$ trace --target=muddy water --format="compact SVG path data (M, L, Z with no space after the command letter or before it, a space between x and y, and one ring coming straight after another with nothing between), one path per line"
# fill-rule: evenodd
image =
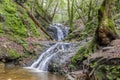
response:
M46 72L40 72L34 73L36 72L32 73L34 72L29 72L29 71L22 68L16 67L12 68L10 68L0 69L0 80L63 80L65 79L61 76L56 75Z

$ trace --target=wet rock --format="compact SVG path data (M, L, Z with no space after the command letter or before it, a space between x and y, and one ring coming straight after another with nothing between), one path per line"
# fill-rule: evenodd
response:
M120 25L119 25L120 23L120 19L116 19L115 21L116 29L120 30Z
M66 74L65 80L89 80L87 74L85 73L81 70L82 71L69 72L71 73Z
M78 46L75 45L74 43L73 46L71 46L71 48L69 48L70 46L69 46L68 45L66 46L67 48L65 50L61 50L61 51L57 52L57 55L53 56L52 59L51 59L48 67L50 68L48 69L50 72L56 72L60 74L64 74L68 72L68 66L73 55L76 53L76 52L79 48L77 48ZM72 45L72 44L71 44Z
M51 60L50 59L49 67L48 65L49 69L47 69L51 72L56 72L60 74L64 74L68 72L69 72L70 68L69 66L72 56L78 51L80 47L87 44L87 40L86 39L80 42L75 43L71 43L72 45L72 47L68 49L62 50L57 53L57 55L53 56ZM70 46L65 46L68 47Z
M56 40L57 40L57 29L56 28L51 26L51 28L50 26L47 30L50 35Z
M50 35L56 40L58 40L58 33L57 35L58 31L57 32L58 29L59 28L60 29L61 29L64 36L65 38L68 34L69 30L69 28L61 24L52 24L54 25L50 25L47 30ZM58 27L57 29L56 27L57 27Z
M33 62L35 62L40 55L50 47L55 44L55 42L43 41L40 41L32 43L34 45L33 52L34 50L34 55L32 52L32 55L31 53L29 57L23 57L22 60L21 65L25 67L27 66L31 66ZM29 51L30 51L30 50L29 49Z
M69 27L65 26L61 24L57 24L59 28L60 27L62 30L65 38L68 34L69 32Z

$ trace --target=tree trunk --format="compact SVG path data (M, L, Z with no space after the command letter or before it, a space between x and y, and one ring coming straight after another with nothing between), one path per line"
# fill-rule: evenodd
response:
M115 0L104 0L99 10L98 11L98 22L99 24L97 30L96 28L95 38L97 43L101 46L107 46L110 42L118 37L117 32L116 33L114 22L112 18L112 7L114 4Z

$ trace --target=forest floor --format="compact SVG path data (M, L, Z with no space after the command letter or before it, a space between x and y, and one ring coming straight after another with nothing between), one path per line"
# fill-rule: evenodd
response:
M105 68L104 68L102 67L107 67L110 66L115 68L116 67L113 72L112 67L111 69L107 68L108 70L106 73L107 73L106 76L108 76L108 74L117 72L118 70L118 74L115 75L119 75L120 71L119 73L120 58L120 39L115 39L117 40L113 40L107 47L102 47L94 53L88 56L88 57L85 61L84 59L82 66L83 64L85 68L86 65L86 67L90 67L92 63L92 67L93 65L94 67L86 69L86 68L82 70L73 71L69 73L66 75L66 79L70 79L71 80L73 79L78 80L76 79L83 80L94 80L91 76L95 75L93 76L96 77L95 71L96 73L97 69L100 73L99 69L103 69L102 68L104 69L104 73L105 72ZM114 77L114 75L110 76L113 77ZM110 73L109 71L110 69Z
M0 60L4 62L4 63L15 62L12 64L16 64L16 65L20 63L20 64L25 65L28 61L32 61L35 57L38 57L36 56L40 54L38 54L39 52L37 51L42 51L44 47L39 44L35 44L35 42L39 42L40 40L38 38L30 37L20 39L16 38L11 38L7 36L1 36L0 39Z

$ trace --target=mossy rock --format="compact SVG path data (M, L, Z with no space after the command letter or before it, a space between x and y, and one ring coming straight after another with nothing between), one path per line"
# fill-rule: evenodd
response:
M14 59L19 58L22 56L20 52L19 54L16 50L12 49L9 49L11 50L8 50L8 56L12 58L16 58Z

